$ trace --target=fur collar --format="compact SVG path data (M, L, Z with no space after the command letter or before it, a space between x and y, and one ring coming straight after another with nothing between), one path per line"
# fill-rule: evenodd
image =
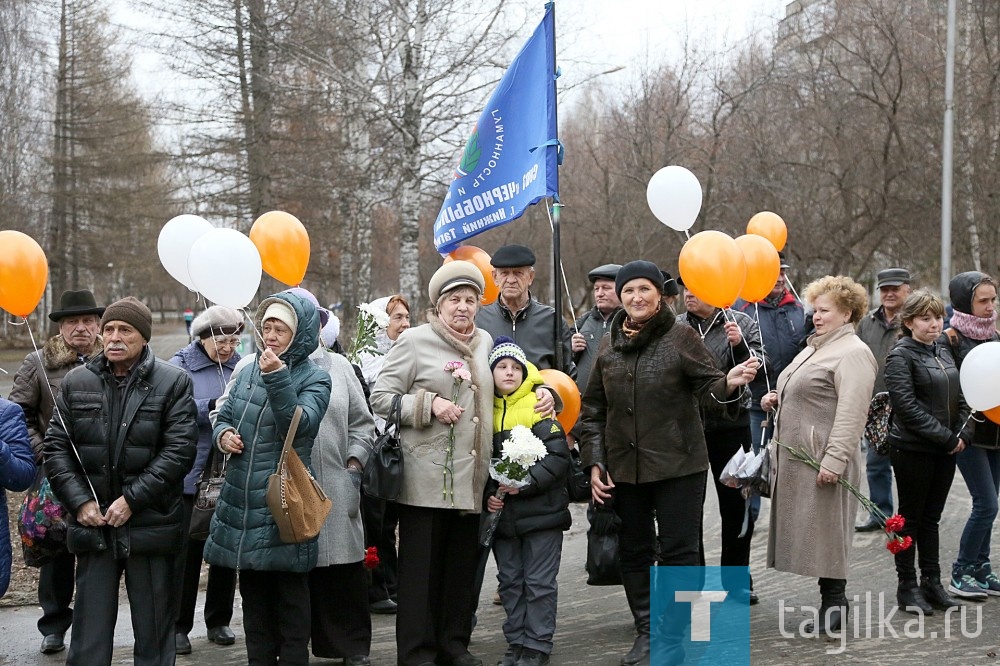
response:
M624 309L618 312L614 317L611 327L611 345L614 350L621 353L627 353L641 350L654 340L666 334L675 324L676 318L672 310L664 303L648 324L633 338L629 338L622 332L622 323L627 315Z
M74 366L79 362L78 353L67 345L61 334L57 334L49 339L43 346L41 355L46 371L53 371ZM92 358L103 349L102 337L98 335L92 350L85 356Z

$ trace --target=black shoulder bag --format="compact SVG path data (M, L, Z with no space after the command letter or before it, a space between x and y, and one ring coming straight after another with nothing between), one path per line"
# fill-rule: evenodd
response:
M363 491L368 497L390 501L396 501L401 491L403 468L400 432L401 406L402 395L394 395L383 433L378 436L372 448L372 452L363 470L362 485Z

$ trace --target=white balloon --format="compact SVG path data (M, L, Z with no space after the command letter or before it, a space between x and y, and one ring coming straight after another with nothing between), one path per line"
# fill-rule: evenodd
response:
M262 262L258 249L246 235L234 229L213 229L196 240L189 253L187 267L196 289L208 300L216 304L236 309L244 308L252 301L259 288L262 275Z
M158 237L157 248L161 263L170 275L190 289L195 290L188 268L188 257L191 247L197 239L214 228L208 221L196 215L185 214L174 217L164 225Z
M647 188L647 202L654 215L666 226L679 231L685 231L691 228L699 215L702 204L702 188L696 176L684 167L673 165L662 168L650 178Z
M966 401L971 408L977 411L984 411L1000 406L1000 351L1000 342L990 341L976 346L963 360L960 375L960 383Z

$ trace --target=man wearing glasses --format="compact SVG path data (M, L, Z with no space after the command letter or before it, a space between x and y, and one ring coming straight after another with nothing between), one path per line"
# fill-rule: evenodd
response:
M238 311L220 306L212 306L192 321L191 330L194 341L176 353L170 362L186 371L192 379L198 415L199 436L194 466L184 479L185 546L179 555L177 570L183 573L176 579L175 596L178 612L175 624L175 645L177 654L191 654L192 646L188 636L193 626L205 540L189 538L188 527L192 512L195 492L204 470L211 462L210 456L220 455L211 444L212 427L209 417L241 357L237 350L243 328L243 317ZM205 606L205 619L208 640L219 645L232 645L235 641L235 635L229 626L232 616L236 579L234 570L212 565L209 569Z

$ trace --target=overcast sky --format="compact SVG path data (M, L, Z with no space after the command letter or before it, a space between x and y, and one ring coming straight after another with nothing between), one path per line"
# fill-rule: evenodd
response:
M605 78L608 83L624 82L637 73L643 64L676 59L681 51L679 37L684 34L695 35L701 43L709 42L714 50L724 50L756 29L772 30L782 16L788 0L557 0L556 7L558 48L563 77L559 86L565 91L600 72L621 68L618 72ZM154 94L160 93L178 83L165 70L161 57L143 48L140 42L132 52L135 58L136 77L141 89ZM130 28L141 29L148 20L147 16L127 9L124 0L112 0L114 21ZM532 21L524 30L526 39L536 22ZM544 2L539 0L537 16L542 17Z

